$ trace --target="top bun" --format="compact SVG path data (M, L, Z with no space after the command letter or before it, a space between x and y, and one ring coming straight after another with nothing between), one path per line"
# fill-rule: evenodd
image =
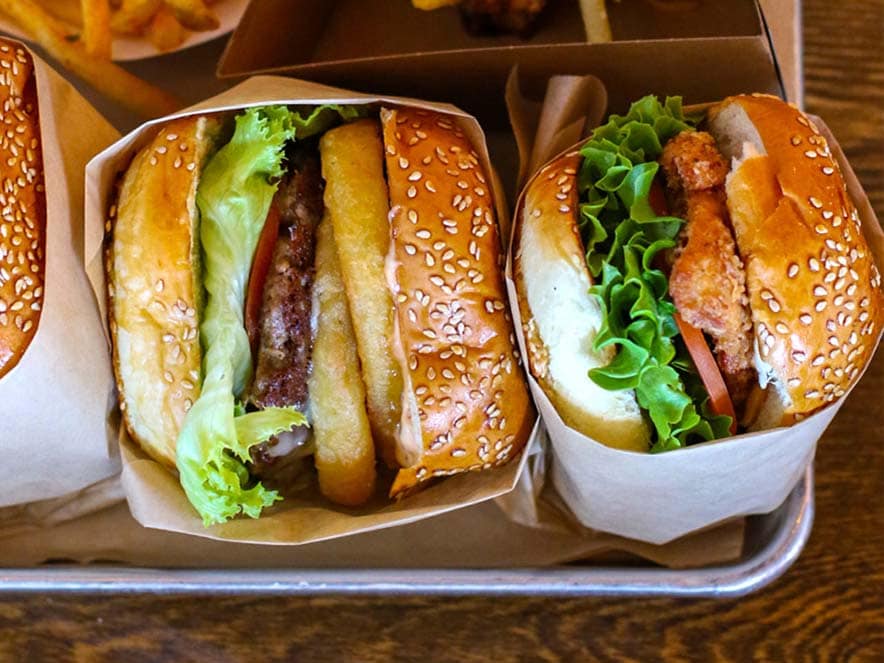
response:
M3 183L2 202L0 209L0 255L3 265L0 269L0 377L9 372L21 359L36 333L42 309L44 284L45 196L36 94L32 62L28 54L20 47L0 39L0 148L0 179Z
M744 261L756 339L757 366L762 384L772 382L777 399L770 398L752 428L764 428L793 422L844 395L871 356L881 325L882 305L881 278L839 168L819 130L805 114L775 97L755 94L728 98L709 112L709 126L723 153L734 160L726 183L729 208L739 252Z
M503 262L490 180L468 136L450 117L419 109L400 108L382 111L390 201L391 247L388 280L394 295L397 330L392 345L401 365L404 386L398 457L402 465L391 489L391 496L406 495L422 483L443 476L501 465L516 457L526 443L535 418L516 350L501 266Z

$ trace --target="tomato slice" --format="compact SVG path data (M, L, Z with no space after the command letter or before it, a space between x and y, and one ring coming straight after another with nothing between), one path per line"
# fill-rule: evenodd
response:
M653 211L659 216L667 216L669 213L664 188L658 175L652 182L649 192L649 203Z
M730 431L732 435L736 433L737 420L735 410L722 375L703 334L700 330L686 322L676 313L674 318L690 355L697 369L699 375L709 395L711 409L715 414L730 416L732 420Z
M259 332L260 313L264 288L279 230L280 218L279 210L274 200L270 208L257 244L250 272L244 312L244 322L249 339L253 357L257 351Z

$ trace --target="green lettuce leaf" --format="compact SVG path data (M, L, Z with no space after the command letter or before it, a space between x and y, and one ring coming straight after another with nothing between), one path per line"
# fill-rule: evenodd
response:
M342 120L346 122L354 120L367 115L369 107L364 105L356 106L343 106L336 104L326 104L312 108L298 109L291 112L292 121L297 139L303 139L316 134L322 133L338 123Z
M204 355L202 392L187 414L177 441L177 464L183 489L207 525L223 522L241 512L255 518L279 497L259 484L251 485L245 463L249 458L249 448L273 434L306 423L303 414L293 409L277 408L254 415L234 416L241 410L236 401L252 372L250 347L242 319L245 290L257 241L277 186L275 180L283 174L284 144L295 137L295 129L290 111L282 106L249 109L237 117L233 137L207 164L198 189L197 202L201 215L200 235L203 252L204 280L207 298L200 329Z
M586 261L595 281L590 292L598 298L604 318L594 342L596 349L614 345L618 350L610 365L590 371L589 377L606 390L634 389L639 405L646 411L656 433L651 450L655 452L678 448L694 441L713 439L727 435L731 418L712 415L708 408L708 398L687 353L676 345L678 330L673 317L675 309L668 297L668 284L665 274L654 266L654 258L659 252L673 247L683 220L676 217L656 215L650 202L650 190L659 168L657 161L666 142L680 132L692 129L696 121L683 115L680 97L667 98L662 105L656 97L648 96L633 104L625 116L612 115L608 123L598 128L581 150L583 161L578 181L581 200L579 224L586 249Z

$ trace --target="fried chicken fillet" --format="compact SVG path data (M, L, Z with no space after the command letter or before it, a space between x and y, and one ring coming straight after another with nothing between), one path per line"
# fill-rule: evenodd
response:
M704 132L685 131L667 143L660 161L667 180L667 196L672 212L688 220L676 249L669 280L670 294L683 320L702 331L712 339L714 353L736 411L740 414L757 379L753 360L752 327L743 262L737 253L727 210L724 185L729 166L718 150L712 136Z

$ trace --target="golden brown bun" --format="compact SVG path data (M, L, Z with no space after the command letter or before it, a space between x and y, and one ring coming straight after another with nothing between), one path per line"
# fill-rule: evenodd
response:
M9 372L21 359L36 333L42 309L44 284L45 213L46 208L38 113L32 60L22 48L0 39L0 163L0 180L3 184L0 194L0 314L0 377Z
M882 305L881 279L862 231L859 216L848 195L837 163L832 157L824 137L804 114L777 98L764 95L747 95L728 98L710 111L710 127L725 155L735 160L727 182L728 205L739 250L745 264L756 339L759 374L773 381L772 395L754 429L787 424L818 409L842 396L858 377L872 353L881 323Z
M611 346L597 353L591 346L604 318L598 304L589 291L591 281L576 221L578 210L577 174L581 160L578 151L570 151L544 166L527 185L521 205L517 211L513 250L514 277L528 356L529 369L567 425L609 446L634 451L647 451L650 443L650 434L632 390L607 391L587 378L588 370L609 364L615 353Z
M393 345L401 365L404 385L398 457L404 461L390 492L399 496L431 478L502 464L516 455L527 441L534 414L515 350L501 267L502 258L489 181L471 144L451 117L415 108L381 111L391 205L392 245L388 263L388 281L394 293L396 316Z
M169 122L134 158L120 186L107 262L110 324L113 342L113 358L123 417L129 433L149 455L171 468L175 467L175 443L185 415L199 394L201 360L198 317L200 307L198 214L195 201L198 179L219 127L216 120L205 117L188 117Z

